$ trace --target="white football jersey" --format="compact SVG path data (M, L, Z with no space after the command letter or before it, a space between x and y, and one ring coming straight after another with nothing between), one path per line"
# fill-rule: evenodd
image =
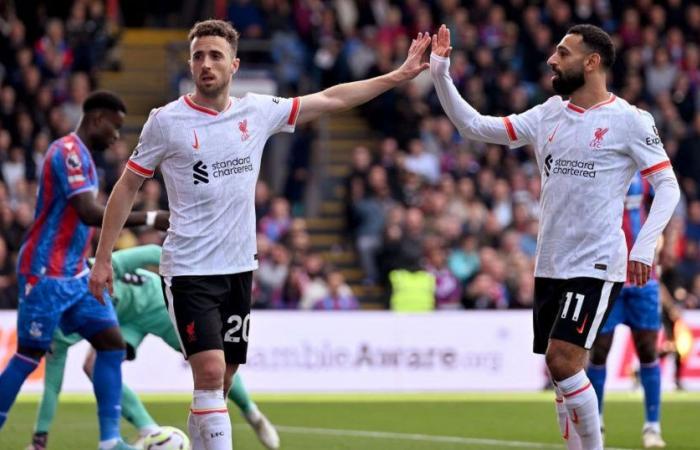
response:
M626 280L627 248L622 223L625 196L633 175L638 170L644 177L671 167L651 115L631 105L624 100L611 95L608 100L585 110L557 96L521 114L504 117L501 124L507 137L503 142L513 147L530 145L534 147L542 182L540 205L540 222L537 246L535 276L560 279L579 277L590 277L618 282Z
M151 177L159 166L165 182L170 207L170 226L163 246L160 273L165 276L231 274L257 269L256 221L254 196L264 145L270 136L279 132L293 132L300 108L300 98L289 99L253 94L249 94L241 98L230 98L229 106L221 113L196 105L188 95L152 111L143 129L137 145L126 167L143 177Z

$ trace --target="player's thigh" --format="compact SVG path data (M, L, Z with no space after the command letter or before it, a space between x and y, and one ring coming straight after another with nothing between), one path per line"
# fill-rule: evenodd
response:
M77 278L62 283L64 291L69 295L73 296L76 300L65 312L61 320L61 330L67 334L76 332L86 339L92 342L102 333L114 328L118 328L118 322L111 298L105 294L104 304L100 303L90 292L88 288L88 277ZM105 342L100 347L111 348L122 348L123 344L119 332L109 331L108 336L100 340Z
M250 327L250 317L252 294L252 272L245 272L229 276L230 294L221 306L220 310L223 327L223 338L225 358L228 365L244 364L246 361Z
M565 280L543 278L537 277L535 280L535 291L533 311L533 330L534 334L533 351L539 354L545 354L552 328L556 320L557 314L559 310L559 300L561 296L561 286L563 286Z
M19 301L17 324L18 346L22 348L28 348L46 351L50 348L54 333L58 326L64 312L70 305L72 300L64 295L58 284L57 280L50 278L18 275Z
M220 311L220 307L229 293L227 280L225 275L213 276L185 276L163 277L163 289L169 316L178 336L181 350L185 358L203 351L224 349L222 334L223 324Z
M628 324L628 311L630 307L630 303L633 299L631 287L623 287L613 303L609 314L604 322L601 326L599 332L600 335L613 333L616 326L622 324Z
M576 345L587 350L591 348L601 327L605 322L620 291L622 284L598 279L581 277L568 280L561 286L559 302L560 306L550 337Z
M628 318L627 321L628 326L634 331L658 331L661 326L661 308L659 288L658 282L652 281L641 287L633 287L632 296L630 300L627 313Z

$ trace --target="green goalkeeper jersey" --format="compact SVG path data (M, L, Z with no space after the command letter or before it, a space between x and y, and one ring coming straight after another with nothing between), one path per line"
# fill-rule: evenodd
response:
M161 285L160 277L153 272L143 269L148 266L158 266L161 254L161 247L154 245L147 245L117 251L112 254L112 262L114 273L114 290L113 301L120 326L130 323L139 322L149 318L169 320L165 306Z

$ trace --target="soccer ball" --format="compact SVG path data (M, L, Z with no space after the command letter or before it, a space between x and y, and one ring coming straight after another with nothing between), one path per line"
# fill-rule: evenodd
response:
M188 436L182 431L177 428L169 426L163 426L157 431L151 433L143 440L143 450L190 450L190 442Z

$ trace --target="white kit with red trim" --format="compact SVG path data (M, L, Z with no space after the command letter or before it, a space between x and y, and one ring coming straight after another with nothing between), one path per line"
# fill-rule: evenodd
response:
M157 167L163 175L168 196L170 213L170 227L164 244L160 272L166 276L231 274L257 269L254 195L264 146L270 136L279 132L293 132L300 109L300 98L288 99L255 94L249 94L241 98L231 98L229 105L224 111L219 112L197 105L187 95L152 111L143 129L137 145L127 164L130 170L144 177L152 177Z
M585 110L557 96L523 113L501 118L482 115L463 99L455 87L449 74L450 59L432 54L430 65L431 74L441 105L462 136L471 139L516 147L533 146L542 181L540 204L540 218L535 275L539 277L566 279L577 277L590 277L616 282L626 280L627 249L622 223L625 194L636 171L647 177L672 167L659 137L651 115L610 94L606 100ZM639 261L650 264L655 240L667 222L674 206L673 198L677 191L674 177L670 175L667 185L671 205L655 214L653 205L648 219L655 227L643 227L645 244L639 253L646 254ZM651 241L651 251L647 251L647 239Z
M646 177L671 167L651 115L610 94L608 99L586 110L556 96L539 106L520 114L502 118L504 134L510 147L530 145L534 148L542 179L541 208L535 276L566 279L585 276L613 281L625 281L628 250L621 226L625 195L633 175L637 170Z

